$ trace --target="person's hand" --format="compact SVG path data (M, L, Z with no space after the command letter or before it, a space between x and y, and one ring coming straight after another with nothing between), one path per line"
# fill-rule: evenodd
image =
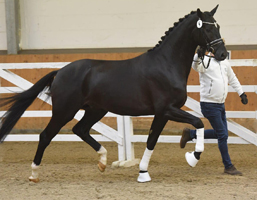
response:
M248 102L247 95L244 93L243 93L240 95L241 101L243 104L247 104Z
M203 58L205 54L206 50L204 48L200 47L197 51L198 57Z

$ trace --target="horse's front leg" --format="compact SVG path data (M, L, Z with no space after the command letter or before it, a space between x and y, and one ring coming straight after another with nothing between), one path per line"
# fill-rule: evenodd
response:
M153 121L151 127L148 138L147 143L147 148L146 148L143 156L139 166L140 170L139 175L137 181L140 182L146 182L151 181L151 178L148 172L148 167L153 150L162 131L168 120L164 119L164 117L156 116L155 116Z
M196 128L196 131L197 139L195 147L195 151L191 152L187 152L185 155L186 159L188 163L191 167L195 167L198 162L200 158L200 154L204 151L204 125L201 120L201 119L192 115L187 112L175 107L170 107L170 109L165 113L165 117L166 117L170 120L178 122L187 123L191 124L192 125Z

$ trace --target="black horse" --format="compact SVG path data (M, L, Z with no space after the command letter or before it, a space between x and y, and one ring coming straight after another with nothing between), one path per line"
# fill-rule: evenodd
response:
M121 115L139 116L142 115L155 115L150 131L145 152L140 164L140 171L138 181L143 182L151 180L147 170L150 158L159 136L168 120L179 122L188 123L194 126L199 131L195 151L186 158L190 166L194 166L199 159L200 154L203 150L203 131L204 125L200 119L180 109L187 100L187 92L186 88L189 73L190 73L193 56L198 45L212 52L217 60L223 60L227 57L227 52L219 32L219 27L213 17L218 7L217 5L211 12L202 12L198 9L182 18L171 28L167 31L158 44L147 52L139 56L132 59L117 61L92 60L86 59L73 62L59 70L51 72L42 78L29 89L25 91L1 100L0 106L10 105L9 109L3 117L2 124L0 131L0 141L3 141L6 136L12 129L21 116L28 107L37 97L40 92L47 88L52 99L52 117L48 125L41 134L36 154L32 164L32 175L29 180L36 182L38 181L37 169L40 165L43 154L46 148L62 127L73 118L80 108L85 110L84 116L74 127L72 131L91 146L100 154L99 169L103 172L106 166L107 152L103 146L102 146L90 136L89 131L94 124L104 117L108 111Z

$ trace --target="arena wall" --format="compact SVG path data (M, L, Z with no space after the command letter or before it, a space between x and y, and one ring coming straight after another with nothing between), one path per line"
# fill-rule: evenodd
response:
M215 17L221 28L221 35L225 38L227 45L257 45L257 38L255 33L257 32L257 14L257 1L253 0L248 0L242 1L238 0L220 1L205 1L197 0L193 1L185 0L176 1L164 0L153 1L139 0L132 0L128 1L122 0L71 0L73 1L47 0L19 0L20 8L20 46L21 50L41 49L67 49L108 48L153 47L168 28L173 26L173 24L190 12L199 8L203 11L211 11L219 2L219 7ZM6 50L5 2L4 0L0 0L0 50Z

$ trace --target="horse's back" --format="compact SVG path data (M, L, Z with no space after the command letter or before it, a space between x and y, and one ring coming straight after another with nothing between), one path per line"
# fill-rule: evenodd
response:
M89 104L101 107L106 110L110 111L114 113L130 115L146 114L150 114L153 110L151 100L149 96L149 89L147 80L142 75L143 68L139 64L140 57L135 59L126 60L118 61L92 61L92 66L86 75L83 84L83 92L85 97L85 101Z
M78 101L80 104L99 107L109 111L127 113L129 110L134 109L136 100L138 107L136 110L142 111L147 109L144 106L148 107L149 103L145 104L149 100L143 97L147 91L145 84L140 78L140 74L137 66L133 63L133 59L118 61L112 61L83 59L70 63L58 72L52 84L51 89L53 103L57 104L64 99L72 99L69 101Z

